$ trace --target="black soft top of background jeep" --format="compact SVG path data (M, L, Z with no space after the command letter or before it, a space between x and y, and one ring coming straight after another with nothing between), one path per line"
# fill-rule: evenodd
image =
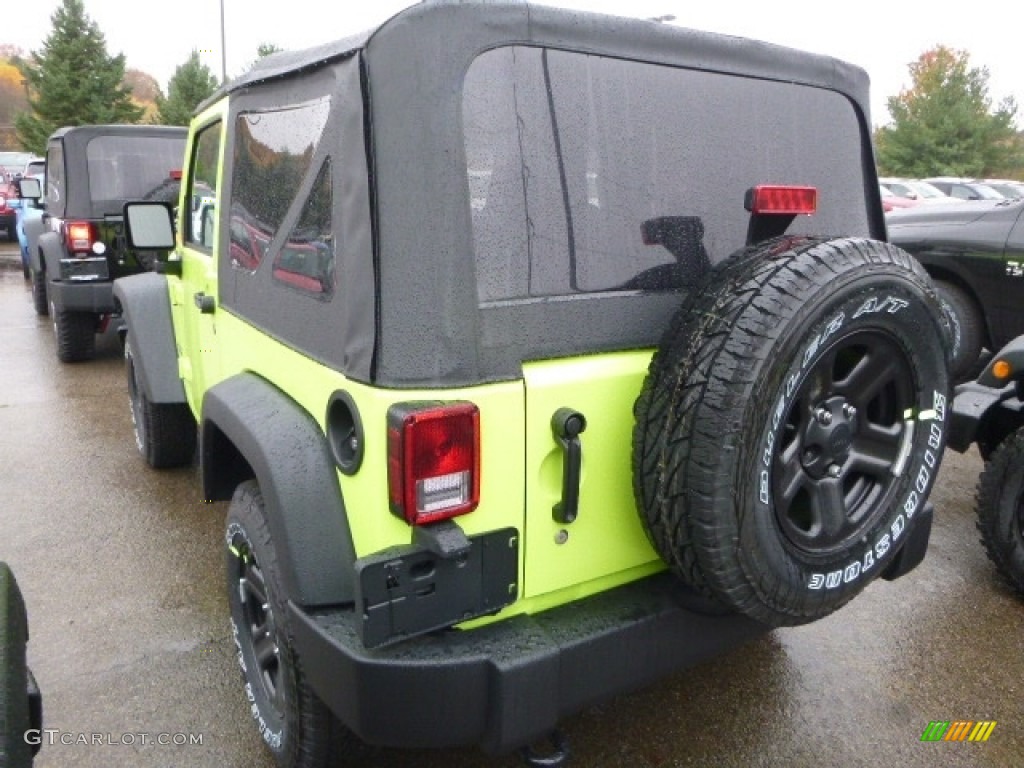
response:
M472 63L484 52L506 46L545 48L807 86L843 96L860 124L858 170L863 178L862 231L842 232L885 239L871 148L868 75L859 67L828 57L755 41L640 20L519 3L424 2L406 9L374 30L304 51L275 54L220 90L199 109L228 93L236 93L247 107L232 107L232 120L239 109L275 109L306 76L334 69L344 102L361 102L369 138L367 143L370 213L356 231L349 216L344 238L372 249L372 254L339 254L341 272L363 257L373 256L376 312L346 313L326 322L331 334L348 338L296 345L355 378L390 386L450 387L519 377L525 360L655 346L679 299L675 294L620 296L612 299L548 302L493 312L480 306L478 292L463 129L463 81ZM272 317L252 312L251 322L297 340L308 321L284 310ZM355 65L362 69L357 78L341 74ZM709 163L709 172L729 161L720 157ZM234 307L228 307L248 316L241 302Z
M113 200L93 200L90 191L90 182L87 149L90 142L99 137L161 137L180 141L180 154L183 159L188 132L186 127L124 124L61 127L49 136L48 146L58 141L62 144L64 168L63 195L61 199L47 199L47 213L62 218L77 218L94 219L109 215L120 215L125 199ZM166 168L165 173L180 169L182 160L178 159L176 166Z

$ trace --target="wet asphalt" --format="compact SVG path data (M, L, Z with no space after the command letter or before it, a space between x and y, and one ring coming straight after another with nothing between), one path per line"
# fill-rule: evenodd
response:
M201 502L196 468L158 472L147 469L134 447L119 343L113 333L100 340L96 361L71 366L57 363L49 321L36 316L12 246L0 244L0 559L10 563L26 598L30 625L29 662L43 691L45 732L37 768L165 767L270 768L273 764L250 719L228 629L220 536L226 505ZM774 631L709 662L570 717L562 724L573 750L572 768L667 768L681 766L1024 766L1024 600L1005 586L987 560L974 531L973 492L981 465L978 455L947 452L932 499L937 511L928 557L913 573L893 583L876 581L846 609L810 626ZM507 768L523 764L514 756L492 757L474 749L411 752L359 747L338 758L338 765L353 768ZM997 724L986 743L920 741L923 730L933 720L994 720Z

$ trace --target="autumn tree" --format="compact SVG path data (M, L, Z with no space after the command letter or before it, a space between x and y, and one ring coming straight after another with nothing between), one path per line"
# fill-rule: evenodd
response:
M82 0L63 0L51 17L52 29L41 50L33 52L33 61L20 59L17 63L29 86L29 110L18 115L15 124L20 143L27 150L42 154L48 136L58 127L69 125L136 122L144 111L133 104L129 90L124 84L125 64L123 53L113 57L108 54L104 37L97 24L86 15Z
M1019 172L1024 166L1024 147L1015 129L1017 105L1012 97L1004 98L994 110L989 96L987 68L971 68L967 52L938 46L922 54L910 67L912 85L887 101L892 123L879 129L875 136L879 169L882 175L921 177L940 175L975 177L1003 175Z
M196 107L216 90L218 81L209 68L201 62L197 51L193 50L187 60L177 67L168 84L168 94L166 98L157 96L157 121L162 124L187 126Z
M27 106L27 102L21 73L15 66L0 58L0 150L11 149L17 149L18 145L13 128L14 120L17 114L25 110Z

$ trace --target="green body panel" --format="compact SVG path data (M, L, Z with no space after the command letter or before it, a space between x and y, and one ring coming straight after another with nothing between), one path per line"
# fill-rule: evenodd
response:
M464 400L474 402L480 410L481 430L481 503L475 512L455 518L468 536L511 526L523 529L523 388L521 380L462 389L436 390L389 390L358 383L273 339L227 311L219 310L217 342L221 350L222 373L227 377L247 370L271 382L304 409L325 429L327 405L332 393L344 389L356 403L364 431L364 456L360 469L352 476L338 473L357 556L363 556L412 541L409 525L390 512L388 500L386 422L388 407L395 403L425 400Z
M176 248L182 263L181 279L168 279L178 358L178 366L190 407L197 416L201 413L203 392L222 378L219 355L216 351L218 312L202 314L196 304L196 295L217 296L217 261L216 248L211 253L191 246L184 241L186 217L191 215L190 204L186 199L195 139L201 129L220 119L222 136L217 174L217 189L223 189L224 150L223 127L226 123L228 100L223 100L208 108L193 121L186 148L186 164L179 197ZM219 217L214 216L213 243L219 242Z
M635 504L631 483L632 407L647 371L652 353L649 349L524 364L527 397L526 414L526 478L527 498L525 594L540 595L564 589L576 589L591 581L652 565L660 568L659 561L644 532ZM564 525L553 520L552 508L562 498L563 449L555 440L551 425L552 414L564 406L580 412L586 417L586 430L579 436L583 448L578 519Z

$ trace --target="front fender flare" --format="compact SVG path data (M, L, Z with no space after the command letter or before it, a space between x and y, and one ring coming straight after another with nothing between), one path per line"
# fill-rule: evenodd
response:
M239 483L254 476L259 483L287 597L304 608L348 603L353 600L355 550L334 465L325 435L314 419L293 400L262 378L248 372L228 378L208 390L204 397L200 433L200 456L204 493L208 500L228 500Z
M186 403L186 395L179 371L167 278L161 274L147 272L116 279L113 286L113 293L133 341L132 351L139 383L148 400L154 404Z

